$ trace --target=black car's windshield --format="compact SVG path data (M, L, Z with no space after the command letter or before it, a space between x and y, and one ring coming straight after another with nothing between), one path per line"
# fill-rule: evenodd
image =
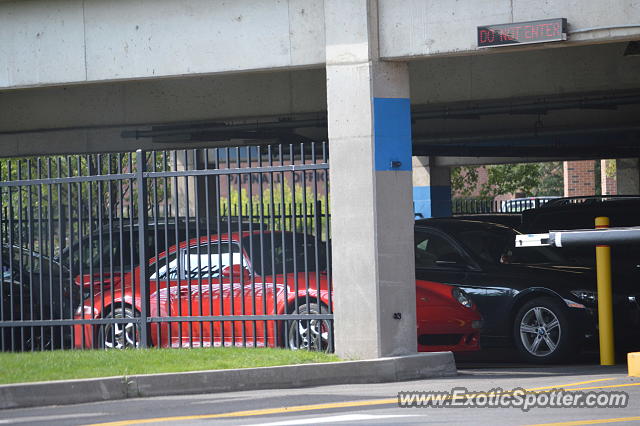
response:
M256 273L260 275L268 275L284 273L325 271L327 262L326 242L318 240L317 244L314 236L310 235L276 232L272 234L267 232L250 236L243 239L243 249L252 256L252 265Z
M543 247L535 247L515 248L515 237L517 233L509 228L497 227L485 227L487 228L462 229L455 232L457 239L471 252L476 256L486 262L496 264L503 263L540 264L544 263L559 264L567 264L568 262L563 256L551 248Z

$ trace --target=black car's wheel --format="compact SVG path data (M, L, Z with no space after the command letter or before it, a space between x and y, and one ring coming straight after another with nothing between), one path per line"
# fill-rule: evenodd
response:
M113 323L107 324L99 328L97 335L96 347L108 349L115 349L136 348L140 346L140 326L132 321L131 323ZM134 310L129 307L116 307L105 317L109 319L124 319L136 317Z
M330 325L327 320L310 319L308 320L299 320L289 321L288 325L287 346L293 350L302 349L320 351L329 351L329 341ZM326 314L328 310L323 306L319 308L317 303L302 304L292 313L303 314Z
M567 308L554 298L540 297L525 303L516 314L514 324L514 339L515 345L524 360L537 363L549 363L565 361L574 348L574 334L570 327L567 315Z

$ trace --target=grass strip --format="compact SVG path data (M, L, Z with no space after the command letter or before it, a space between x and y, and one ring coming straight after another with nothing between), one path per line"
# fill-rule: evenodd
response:
M338 357L334 355L302 350L294 351L283 349L261 348L197 348L192 349L148 349L126 350L81 350L32 352L24 353L0 353L0 384L102 377L207 370L247 368L338 361Z

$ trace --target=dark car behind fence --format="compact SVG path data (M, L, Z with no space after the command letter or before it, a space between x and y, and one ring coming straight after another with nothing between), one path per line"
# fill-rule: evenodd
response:
M333 349L333 321L331 297L328 158L326 143L299 144L61 156L0 160L0 229L2 277L2 303L0 307L0 350L30 350L143 346L153 345L173 347L214 346L274 346L326 350Z

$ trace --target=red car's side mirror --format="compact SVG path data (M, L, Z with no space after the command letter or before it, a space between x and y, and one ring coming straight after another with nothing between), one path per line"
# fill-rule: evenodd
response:
M233 275L234 280L238 280L242 275L245 281L251 279L251 274L249 270L245 267L239 264L235 264L226 266L222 270L222 278L229 278Z

